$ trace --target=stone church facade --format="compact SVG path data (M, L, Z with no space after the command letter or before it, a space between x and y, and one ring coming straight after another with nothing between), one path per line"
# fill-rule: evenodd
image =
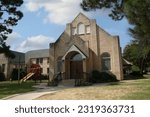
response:
M63 80L68 79L73 79L81 77L86 77L86 75L91 73L94 70L110 72L117 76L118 81L123 79L122 62L121 51L119 39L119 36L113 36L109 34L101 28L96 24L96 20L92 19L90 19L80 12L77 17L70 23L66 24L66 28L64 31L60 36L55 43L50 43L50 49L49 53L50 53L49 58L50 62L49 75L50 80L52 80L56 74L60 73L60 71L63 75Z

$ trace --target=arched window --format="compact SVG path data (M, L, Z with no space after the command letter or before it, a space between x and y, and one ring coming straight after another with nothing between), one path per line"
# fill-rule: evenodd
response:
M78 26L78 34L85 34L85 25L83 23L79 23Z
M81 54L77 53L73 55L70 59L73 61L81 61L82 59L82 58Z
M111 63L110 54L106 52L101 55L102 59L102 70L105 71L111 70Z

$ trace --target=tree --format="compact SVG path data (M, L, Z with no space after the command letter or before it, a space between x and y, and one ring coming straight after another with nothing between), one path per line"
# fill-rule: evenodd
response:
M135 40L139 42L139 43L142 48L148 45L150 45L150 1L148 0L129 0L128 3L124 9L125 9L126 15L128 19L129 23L133 25L133 26L134 27L129 29L131 35L133 36Z
M133 25L133 28L130 28L129 30L132 36L136 39L140 40L140 43L144 45L145 47L145 44L150 44L150 0L83 0L81 4L81 6L83 9L83 10L87 11L99 9L105 8L107 9L111 9L111 11L109 15L114 20L120 20L124 17L126 17L131 25Z
M111 13L109 14L110 18L111 16L113 20L121 20L125 15L124 11L123 10L125 1L128 1L126 0L83 0L81 4L80 4L83 10L88 11L99 9L105 8L107 9L111 9Z
M99 9L105 8L107 9L111 9L111 11L109 15L113 20L120 20L124 17L126 17L131 25L132 25L132 28L129 28L129 31L133 38L134 42L126 46L125 51L125 52L127 56L133 63L138 65L141 70L142 72L142 70L145 65L145 64L149 64L150 54L150 0L83 0L81 4L81 7L86 11L94 10ZM147 62L149 63L144 63Z
M140 71L142 75L143 71L144 70L148 67L150 66L150 57L147 56L150 56L150 50L147 55L147 52L146 53L145 55L145 51L147 51L147 49L148 48L145 48L141 49L138 42L136 41L132 41L130 44L126 45L125 49L124 47L123 57L128 60L131 61L134 65L139 66L137 67L141 70Z
M150 62L150 1L148 0L142 0L144 1L138 0L128 0L128 2L125 8L126 16L129 22L129 23L133 25L133 26L134 27L129 29L130 33L134 39L134 40L136 43L137 47L135 48L137 52L137 56L136 60L138 60L138 65L141 71L142 72L144 68L149 66L148 65ZM135 56L134 54L133 56Z
M23 4L23 0L1 0L0 3L0 53L4 53L7 57L14 57L14 55L12 54L10 50L10 46L7 45L5 41L7 40L8 36L8 35L12 33L12 27L17 25L17 22L23 17L23 13L22 12L18 10L18 6L19 7Z

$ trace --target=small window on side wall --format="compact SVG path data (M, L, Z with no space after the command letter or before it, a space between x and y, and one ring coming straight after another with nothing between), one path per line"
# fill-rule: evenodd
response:
M101 57L102 61L102 69L103 71L107 71L111 70L111 61L110 54L106 52L101 55L102 59Z
M39 64L40 59L38 57L36 60L36 64Z
M40 64L43 64L43 58L40 58Z

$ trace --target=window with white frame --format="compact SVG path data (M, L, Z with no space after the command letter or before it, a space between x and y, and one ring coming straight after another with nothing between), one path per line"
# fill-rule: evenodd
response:
M78 34L85 34L85 25L83 23L79 23L78 26L78 31L77 29Z

